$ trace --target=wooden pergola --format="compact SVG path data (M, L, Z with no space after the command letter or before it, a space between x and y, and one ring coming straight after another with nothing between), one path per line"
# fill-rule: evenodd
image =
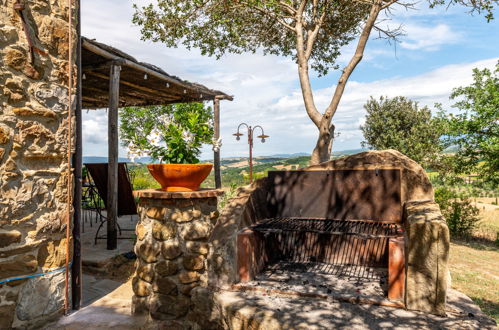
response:
M146 106L179 103L213 101L214 105L214 140L218 141L220 134L220 100L232 100L232 97L220 91L210 89L202 85L185 81L170 75L156 66L138 61L131 56L113 47L85 38L81 36L81 102L78 110L108 108L108 172L107 207L107 249L117 249L117 207L118 185L118 108L128 106ZM219 148L214 148L214 167L216 188L221 188L220 161L220 153Z

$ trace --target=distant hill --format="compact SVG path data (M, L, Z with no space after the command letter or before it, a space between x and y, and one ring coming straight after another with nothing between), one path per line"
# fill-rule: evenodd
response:
M83 163L107 163L108 161L108 157L100 156L83 156ZM148 164L152 163L153 162L151 158L147 157L143 157L134 160L135 163ZM119 157L118 160L120 162L124 162L131 163L131 160L127 158L121 157Z
M357 149L350 149L346 150L336 151L333 150L333 157L337 157L341 156L350 155L366 151L370 150L368 149L361 148Z
M300 152L296 153L288 154L276 154L268 156L263 156L267 158L268 157L286 158L291 158L303 156L310 156L310 153Z
M92 156L83 156L83 163L107 163L108 161L108 157ZM118 160L120 162L129 162L131 161L127 158L120 157Z
M276 154L268 156L262 156L254 157L255 164L263 164L277 162L277 163L295 159L295 158L310 157L310 153L301 152L296 153L284 154ZM247 166L248 157L229 157L221 159L221 166L234 167L238 168ZM83 163L106 163L108 158L101 156L83 156ZM333 157L337 158L337 157L354 154L368 150L369 149L349 149L351 150L333 151ZM154 162L150 157L142 157L134 160L135 163L150 164ZM129 158L120 157L118 162L131 162ZM207 160L202 160L202 162L213 162L212 158Z

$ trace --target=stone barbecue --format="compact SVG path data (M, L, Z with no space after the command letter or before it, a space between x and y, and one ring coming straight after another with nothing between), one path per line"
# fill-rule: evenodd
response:
M223 328L252 328L253 321L242 315L257 315L262 308L273 311L263 318L278 325L280 320L274 317L288 307L282 302L292 300L294 305L308 305L323 301L326 305L332 302L348 302L410 309L438 315L445 315L448 278L447 260L449 245L448 229L437 205L433 201L433 190L423 169L411 160L395 151L362 153L298 171L276 171L250 185L239 189L236 196L228 202L220 215L217 210L217 197L223 192L218 190L204 190L197 192L165 192L157 190L138 191L140 220L136 227L137 239L135 250L138 257L133 283L132 312L168 328L218 329Z
M360 302L419 310L444 316L448 274L447 263L449 244L448 228L437 205L433 201L433 191L427 176L419 165L396 151L365 152L298 171L270 172L268 177L258 180L251 186L240 189L238 194L223 211L210 237L209 274L210 287L231 291L238 290L290 296L329 298L341 301Z
M286 269L295 272L310 272L346 276L358 280L382 277L388 272L388 296L392 299L402 299L404 286L402 229L400 225L402 214L400 198L400 170L354 170L269 172L267 203L261 206L270 217L265 219L255 219L256 224L245 229L238 234L237 240L239 277L242 282L250 281L265 268L276 270Z

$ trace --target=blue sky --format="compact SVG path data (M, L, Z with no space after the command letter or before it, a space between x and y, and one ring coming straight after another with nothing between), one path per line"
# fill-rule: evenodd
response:
M232 135L240 122L244 121L252 125L261 124L270 137L265 144L255 143L255 155L268 155L284 153L311 152L316 142L317 130L305 113L297 76L296 64L287 58L258 54L227 55L220 60L201 56L198 50L189 51L181 47L168 50L164 45L140 41L140 29L131 23L133 1L123 0L84 0L82 4L82 35L121 49L139 60L155 64L169 73L187 80L203 83L211 88L222 90L234 96L234 102L222 101L221 110L222 157L242 156L247 154L247 146L243 139L237 143ZM436 103L442 103L446 109L451 110L448 97L453 88L471 83L471 68L493 67L499 58L499 10L496 14L497 20L487 23L483 16L467 14L465 8L456 6L428 9L426 1L420 1L415 10L395 9L384 24L394 27L402 25L405 34L396 46L372 37L368 44L363 60L352 75L334 119L339 135L332 148L337 151L358 148L363 138L359 128L366 114L362 106L370 96L405 96L431 107ZM105 110L84 112L84 156L107 156L107 115ZM312 80L316 102L320 110L328 104L338 77L338 72L332 72L326 76L319 78L314 76ZM345 47L339 59L339 65L344 66L353 52L354 43ZM203 150L202 158L211 158L211 148L207 146ZM136 0L137 4L148 4L150 0ZM126 156L126 152L122 148L119 155Z

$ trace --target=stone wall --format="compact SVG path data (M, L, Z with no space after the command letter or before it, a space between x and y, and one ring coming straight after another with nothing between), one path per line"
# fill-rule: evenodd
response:
M24 13L34 45L47 55L35 54L31 62L27 38L23 30L21 19L13 8L15 0L0 0L0 281L12 278L48 272L64 265L66 240L65 233L67 190L66 160L67 150L67 109L68 91L67 87L68 53L68 9L66 0L46 0L22 1L27 4ZM64 272L0 284L0 329L7 329L11 327L22 328L39 324L60 313L63 306Z
M449 275L448 262L450 242L450 236L448 226L440 211L438 204L428 201L414 201L406 203L404 210L406 241L405 251L406 259L406 293L405 300L407 309L418 310L440 315L445 315L446 293L449 285L448 281Z
M199 197L197 198L183 198L163 199L141 198L138 207L140 220L136 227L137 239L135 251L138 256L135 273L132 282L134 294L132 312L136 314L147 314L151 320L162 321L164 326L168 328L178 325L192 325L209 322L212 302L211 291L207 289L208 284L207 261L206 257L210 250L210 246L207 241L214 224L218 220L217 197ZM201 328L208 328L206 324Z
M212 248L208 258L209 268L209 283L211 287L217 288L221 288L227 285L239 282L239 278L237 266L237 233L244 228L253 224L259 219L267 218L266 213L266 208L261 206L266 205L266 200L268 189L268 182L267 178L262 178L253 182L252 185L241 187L237 190L236 196L229 201L223 210L217 222L209 239L209 242Z

